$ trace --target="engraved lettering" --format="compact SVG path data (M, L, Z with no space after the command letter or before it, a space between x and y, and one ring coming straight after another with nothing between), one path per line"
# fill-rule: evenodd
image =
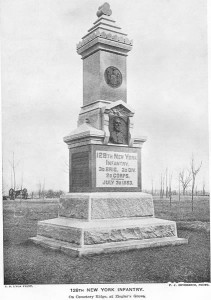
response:
M138 187L138 172L137 153L128 153L113 151L96 151L96 187Z

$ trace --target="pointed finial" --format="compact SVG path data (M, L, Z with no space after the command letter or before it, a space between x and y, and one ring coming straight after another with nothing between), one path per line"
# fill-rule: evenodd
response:
M99 7L97 13L96 13L99 18L101 16L104 15L110 16L112 13L112 9L111 11L109 3L105 2L104 4Z

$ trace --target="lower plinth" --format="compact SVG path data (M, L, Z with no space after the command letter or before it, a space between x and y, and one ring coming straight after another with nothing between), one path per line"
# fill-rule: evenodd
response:
M101 245L95 245L80 247L78 247L70 243L64 242L41 236L30 238L33 242L42 246L46 247L50 249L57 250L65 253L71 256L78 257L82 256L116 252L127 251L137 249L149 248L165 246L174 246L178 245L187 244L188 240L181 238L174 237L168 238L156 238L148 240L144 240L138 241L140 240L132 241L118 242Z
M113 220L109 219L88 221L61 217L57 218L38 222L38 230L37 236L30 239L35 243L51 249L59 250L73 256L77 256L97 254L103 253L124 251L136 249L175 245L187 244L188 240L177 237L176 223L174 221L170 221L159 219L152 217L143 218L117 219Z

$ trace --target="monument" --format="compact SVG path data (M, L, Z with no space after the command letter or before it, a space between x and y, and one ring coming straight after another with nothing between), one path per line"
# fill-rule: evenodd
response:
M133 130L133 121L134 111L127 103L127 56L132 47L132 42L111 17L112 12L108 3L104 3L97 11L97 20L82 39L77 46L77 51L83 61L83 105L79 115L77 128L63 139L69 149L69 193L60 198L59 218L57 218L38 222L37 236L30 239L34 242L50 248L57 249L69 254L79 256L106 252L123 251L131 249L184 244L188 240L177 237L176 222L155 218L152 196L142 192L141 159L141 150L146 138L142 137L134 137Z

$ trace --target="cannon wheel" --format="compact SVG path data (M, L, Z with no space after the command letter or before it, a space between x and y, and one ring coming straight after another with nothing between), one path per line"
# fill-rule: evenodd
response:
M10 200L15 200L15 191L12 187L9 191L9 194Z
M22 191L23 197L23 199L27 199L28 195L27 190L25 187Z

